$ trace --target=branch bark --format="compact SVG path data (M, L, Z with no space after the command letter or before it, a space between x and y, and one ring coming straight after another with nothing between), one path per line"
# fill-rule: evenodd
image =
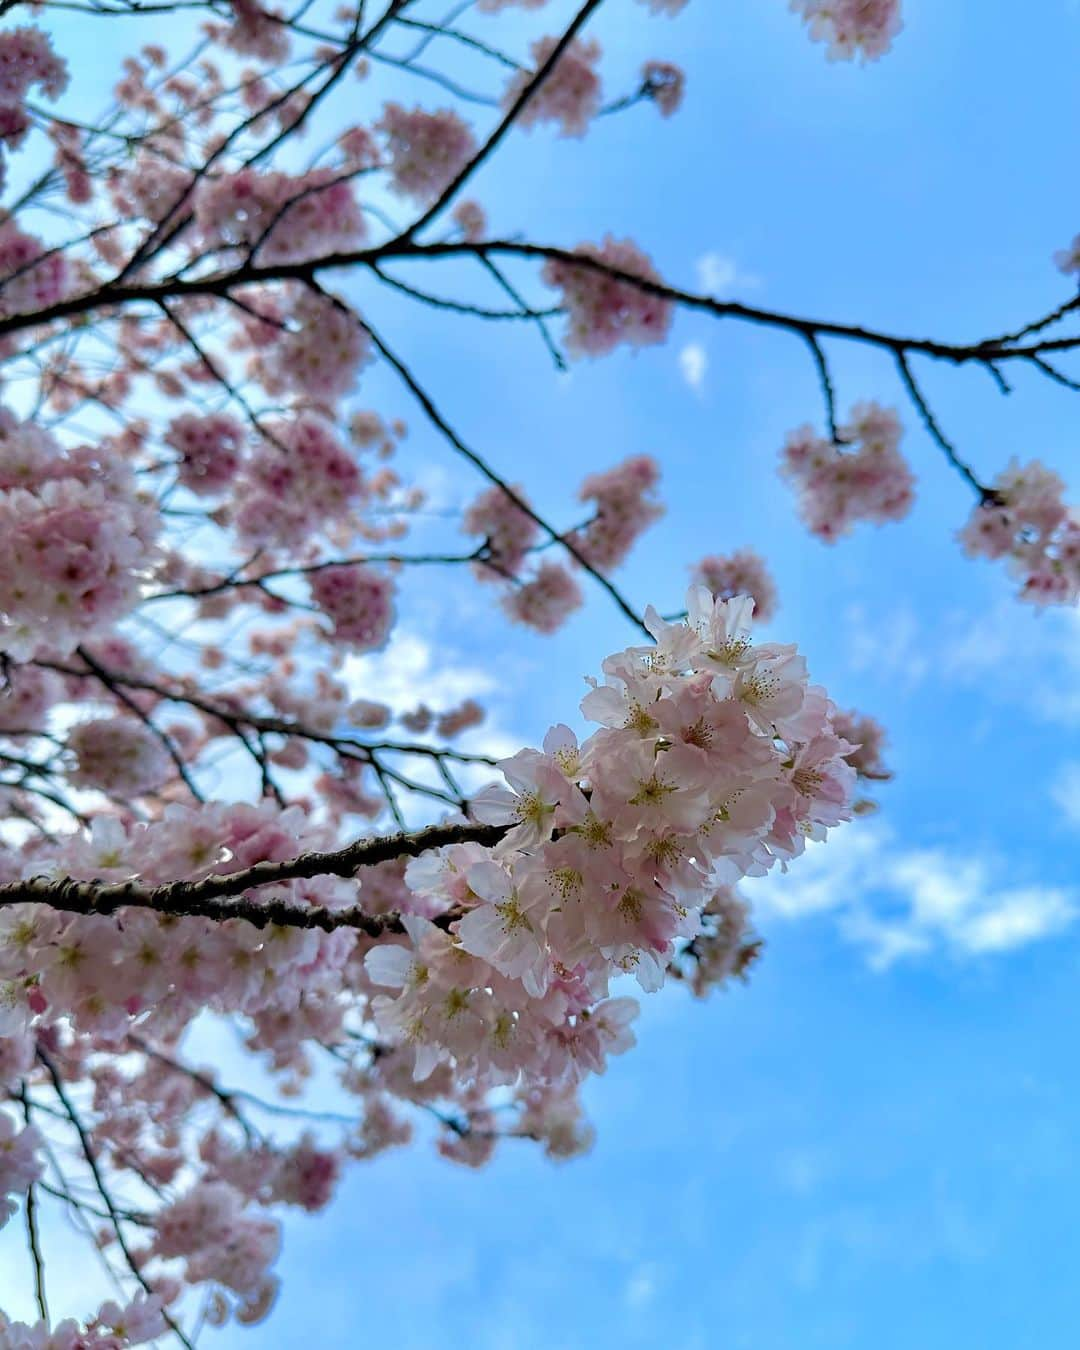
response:
M325 876L353 877L359 868L405 856L415 857L433 848L470 841L492 847L502 839L508 826L471 823L431 825L418 831L358 840L336 851L306 853L282 862L263 861L234 873L214 874L196 881L176 881L148 888L136 880L118 883L34 877L0 886L0 908L19 903L42 903L60 911L85 915L108 915L123 907L145 908L162 915L200 917L215 921L242 920L262 929L270 925L330 931L344 927L356 929L374 937L402 930L398 915L370 916L359 905L336 911L317 906L303 907L283 900L245 896L245 892L281 882Z

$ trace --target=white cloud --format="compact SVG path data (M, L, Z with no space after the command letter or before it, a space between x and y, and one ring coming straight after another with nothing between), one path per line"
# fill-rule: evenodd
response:
M491 670L465 662L451 652L437 652L427 640L405 629L397 629L385 651L346 658L341 673L353 699L368 699L387 704L397 713L408 711L423 703L437 712L447 711L467 698L474 698L490 713L483 724L453 741L455 749L501 758L508 757L521 748L522 740L506 730L491 713L489 694L496 694L501 686ZM479 764L454 764L454 779L465 793L474 792L496 776L490 766ZM413 756L408 764L408 776L416 782L442 787L436 767ZM431 745L440 739L432 734L406 733L404 739ZM399 739L393 727L386 736L389 740Z
M1005 952L1062 932L1073 923L1078 913L1075 895L1065 888L1042 886L999 886L991 863L940 849L908 850L897 847L889 832L875 823L860 822L835 833L826 846L813 844L790 872L744 883L747 895L762 913L788 919L830 912L843 938L864 949L871 967L881 970L904 958L943 949L958 958Z
M757 288L761 283L760 278L751 274L741 272L734 260L718 252L710 251L699 258L696 264L700 288L705 295L726 296L735 291Z
M1059 773L1051 789L1051 797L1060 809L1066 821L1073 827L1080 829L1080 761L1073 761L1065 764Z
M910 608L898 608L890 614L869 618L863 606L855 605L847 610L846 617L849 633L849 658L851 667L855 672L872 671L878 676L909 689L918 686L930 671L929 654L931 647L915 614Z
M447 709L468 697L480 698L497 688L497 682L491 672L479 666L436 661L431 644L417 634L397 628L384 651L346 658L342 673L353 697L381 701L400 711L413 707L421 701L438 710Z
M679 364L682 375L687 384L696 392L700 392L703 388L708 366L708 359L706 351L702 345L697 343L689 343L682 348L678 357Z
M652 1266L647 1264L639 1267L632 1272L626 1283L623 1293L624 1305L631 1310L637 1310L647 1306L653 1301L657 1290L656 1269Z
M1080 609L1061 607L1040 612L1011 598L978 616L955 616L948 624L954 636L942 649L940 667L943 674L960 685L976 685L1000 698L1023 704L1045 721L1068 726L1080 726Z

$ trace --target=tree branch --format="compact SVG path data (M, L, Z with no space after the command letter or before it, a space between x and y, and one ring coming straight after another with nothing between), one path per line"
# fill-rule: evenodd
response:
M508 826L461 823L428 826L418 831L358 840L336 851L306 853L282 862L263 861L235 873L211 875L197 881L178 881L147 888L136 881L116 883L35 877L0 886L0 908L19 903L42 903L60 911L85 915L108 915L123 907L144 908L163 915L201 917L218 922L240 919L260 928L270 925L330 931L345 926L374 936L402 930L398 916L370 916L357 906L335 911L315 906L307 908L281 900L249 898L225 900L261 886L322 876L354 877L358 869L404 856L414 857L434 848L467 841L494 847L506 833Z

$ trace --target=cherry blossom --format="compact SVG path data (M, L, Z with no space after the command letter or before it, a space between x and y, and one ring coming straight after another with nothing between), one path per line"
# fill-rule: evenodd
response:
M0 607L0 640L12 658L27 659L46 646L60 653L71 651L79 642L109 628L138 598L140 580L152 564L158 515L138 494L130 469L104 444L95 451L85 446L66 454L55 441L0 409L0 481L11 485L0 489Z
M694 581L705 585L714 596L721 599L731 599L738 595L749 595L754 601L753 615L756 622L767 623L773 618L778 607L777 589L763 559L750 549L741 549L728 556L710 555L703 558L691 569Z
M994 482L988 499L977 507L959 536L966 553L993 559L1005 558L1012 573L1020 582L1020 598L1032 604L1075 604L1080 596L1080 514L1063 503L1064 481L1036 460L1022 466L1015 458Z
M463 120L450 110L444 109L431 113L419 107L409 110L392 101L386 104L377 128L385 135L390 162L390 182L395 191L421 204L433 201L453 180L475 152L476 146L471 130Z
M666 338L671 320L671 303L630 283L610 276L603 271L552 259L543 267L543 278L547 284L559 289L569 317L565 343L573 355L606 355L622 342L640 346L663 342ZM648 258L630 240L618 241L608 236L600 246L581 244L576 252L624 273L658 282L660 278Z
M682 105L685 93L685 75L682 69L673 63L654 60L646 63L642 69L642 86L657 107L662 117L672 117Z
M150 729L132 718L105 718L78 723L68 734L67 746L75 758L75 767L67 777L75 785L100 789L112 796L126 798L142 795L159 787L170 774L172 767L167 750Z
M314 574L311 580L312 597L318 605L332 620L334 639L362 650L376 649L384 645L389 635L394 618L392 580L366 566L329 566Z
M583 136L600 107L601 83L595 69L601 55L600 45L594 41L576 41L563 50L551 71L527 101L518 118L518 125L526 129L544 121L559 122L563 136ZM509 83L503 98L504 106L511 106L534 78L534 72L520 71ZM545 38L531 44L534 70L540 69L557 48L557 38Z
M781 454L781 474L792 482L799 495L800 512L809 531L829 544L848 533L856 521L866 519L878 524L902 519L911 509L914 492L914 479L898 448L902 430L895 413L874 403L856 404L850 422L837 428L837 442L818 437L808 425L791 434Z
M829 43L827 55L829 60L849 60L858 54L865 60L874 60L886 53L902 27L900 0L791 0L790 9L800 14L809 26L811 38Z

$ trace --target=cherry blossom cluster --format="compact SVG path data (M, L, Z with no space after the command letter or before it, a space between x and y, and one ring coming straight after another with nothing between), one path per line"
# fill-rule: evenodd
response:
M583 596L577 580L564 565L544 560L529 579L503 593L503 606L510 618L543 634L555 633L571 614L583 604Z
M525 508L520 488L507 490L495 485L472 502L463 517L463 527L467 533L483 536L484 542L473 566L479 580L506 582L501 603L511 618L542 633L555 632L584 599L577 581L566 565L543 558L532 573L528 573L528 560L538 550L541 531L535 519ZM593 507L588 522L564 536L573 559L605 574L622 563L642 533L662 515L664 509L653 493L659 481L659 466L649 456L635 456L607 471L585 477L578 498Z
M719 886L702 909L700 930L678 953L667 971L672 978L685 982L696 998L705 998L715 989L729 983L733 979L745 979L750 967L760 954L761 944L749 925L749 907L733 885Z
M993 484L988 499L977 507L959 537L968 556L1007 560L1010 571L1020 582L1020 598L1036 605L1075 604L1080 597L1080 515L1063 501L1065 486L1061 478L1036 460L1023 465L1014 459Z
M170 422L163 438L166 443L181 455L177 479L184 487L198 495L212 495L222 492L232 484L239 470L247 437L246 428L234 417L227 413L196 414L184 413Z
M1054 252L1053 261L1060 271L1066 275L1080 273L1080 235L1076 235L1067 248Z
M114 915L67 913L37 902L0 906L0 1033L22 1075L34 1040L47 1047L54 1073L93 1080L98 1137L118 1169L134 1148L139 1171L166 1187L137 1258L168 1307L186 1284L217 1289L223 1315L254 1321L268 1310L276 1289L277 1224L265 1210L281 1203L316 1210L329 1200L345 1154L364 1158L409 1137L401 1106L431 1104L450 1115L440 1151L471 1166L487 1160L500 1134L485 1095L496 1085L514 1092L521 1132L542 1139L552 1156L568 1156L588 1145L589 1131L571 1094L577 1082L632 1045L636 1003L609 986L625 973L655 991L670 968L698 992L744 972L757 949L731 883L791 858L850 814L853 746L836 733L830 700L811 685L795 648L751 641L749 597L718 602L702 586L689 593L687 622L667 623L648 611L655 643L609 657L581 708L600 728L582 744L563 726L501 765L507 785L475 794L470 810L505 830L495 847L468 842L365 869L353 880L324 875L252 887L246 899L343 914L359 899L369 920L391 919L381 936L350 923L324 930L122 908ZM333 836L298 805L283 809L268 798L258 805L164 805L146 819L98 814L89 829L54 842L32 835L5 860L6 874L165 885L292 859L328 846ZM243 1016L252 1028L250 1045L282 1073L303 1077L318 1046L378 1043L380 1053L348 1059L342 1082L364 1105L344 1148L324 1148L308 1136L279 1149L221 1132L232 1116L200 1135L194 1177L182 1138L207 1100L206 1077L170 1067L183 1029L206 1012ZM94 786L126 769L137 777L150 744L140 722L112 723L118 748L112 758L93 723L78 724L68 736ZM36 1136L19 1134L4 1185L15 1201L38 1176ZM161 1137L133 1133L135 1103L161 1102ZM133 1046L162 1046L123 1071L107 1053L134 1035ZM357 705L349 714L360 725L386 720L378 705ZM462 707L458 720L474 721L477 709Z
M95 633L106 631L138 601L140 584L154 562L159 516L153 504L139 495L131 469L118 452L105 444L80 446L67 453L49 432L28 422L19 422L9 410L0 408L0 647L13 659L27 659L45 648L64 654Z
M273 13L255 0L229 0L234 16L230 25L207 25L207 33L222 40L223 45L242 55L252 57L267 63L283 62L288 57L291 46L282 15Z
M334 640L361 650L375 650L386 644L394 621L394 584L388 576L364 565L334 565L319 570L311 578L311 595L318 607L332 620Z
M607 354L622 342L638 347L666 341L672 317L671 302L597 268L590 268L559 259L548 259L542 271L544 282L561 291L561 302L569 314L565 340L568 351L578 356L598 356ZM629 240L618 241L609 235L601 245L583 244L576 249L577 254L594 259L611 269L658 283L662 280L648 257Z
M857 521L867 520L880 524L905 518L914 500L914 478L898 447L903 430L895 412L872 402L856 405L847 424L838 427L836 442L818 436L809 425L790 434L781 454L781 474L792 482L798 494L801 517L811 533L829 544L848 533Z
M0 1350L121 1350L125 1347L145 1344L166 1334L169 1328L162 1314L162 1302L157 1296L148 1296L141 1290L130 1304L122 1306L113 1300L105 1302L88 1324L83 1327L73 1319L66 1319L51 1328L44 1320L32 1325L9 1320L0 1310Z
M252 369L269 393L278 394L287 389L331 409L354 388L360 369L372 359L371 341L357 318L348 307L302 286L298 296L290 307L288 332L276 334L266 354Z
M476 142L470 127L453 110L443 109L432 113L418 106L410 110L394 102L385 104L380 121L375 125L385 138L389 164L390 182L394 191L422 205L432 202L451 183L476 151Z
M68 734L66 745L76 761L67 778L73 785L97 789L114 798L126 800L152 792L173 772L170 758L162 741L145 724L132 718L104 717L77 723Z
M682 105L685 93L685 73L681 68L673 63L653 60L646 63L642 69L642 86L647 95L656 105L662 117L672 117Z
M80 1031L116 1036L127 1028L132 1017L150 1011L165 1025L182 1026L203 1007L249 1011L294 1003L303 992L330 988L353 942L346 932L319 935L298 930L267 939L250 925L183 918L164 922L151 912L131 911L123 919L61 915L43 905L12 906L0 912L0 1004L4 1006L3 1035L25 1031L37 1016L49 1022L67 1016ZM168 805L158 820L126 826L117 816L97 815L88 833L71 835L49 856L32 850L21 865L28 874L48 872L84 880L120 880L136 875L151 884L233 870L262 861L279 861L330 842L325 830L313 824L298 806L282 810L268 800L258 805ZM351 899L351 887L328 876L309 882L284 883L282 893L300 902L340 908Z
M474 565L475 574L482 581L503 582L502 606L511 619L544 634L554 633L583 602L582 590L567 568L560 563L544 560L529 574L527 567L529 557L536 549L541 530L535 520L519 503L524 501L519 487L509 491L494 485L474 500L464 514L463 527L467 533L484 536L483 555Z
M778 595L776 585L763 559L751 549L740 549L729 555L707 555L691 568L693 582L706 586L712 595L719 599L731 599L738 595L749 595L754 603L753 616L756 623L767 623L774 617L778 607Z
M195 223L205 247L233 246L251 252L262 263L297 261L358 246L367 234L364 216L350 185L329 169L316 169L299 176L248 168L203 179L193 193Z
M833 727L838 735L850 743L852 748L844 756L862 781L886 781L892 777L892 772L884 762L883 753L887 738L884 727L874 718L854 710L843 710L835 709L832 716Z
M353 454L341 443L330 423L311 412L270 424L269 435L256 445L237 482L233 526L242 539L279 548L294 548L335 523L348 519L367 492L363 473Z
M7 1111L0 1111L0 1229L4 1226L17 1209L11 1197L25 1194L33 1183L42 1176L43 1168L40 1155L44 1141L34 1125L19 1126Z
M791 0L790 8L803 17L814 40L828 42L828 60L850 60L859 55L864 60L875 60L888 52L893 40L902 29L901 0Z
M631 1001L610 996L609 982L620 973L632 974L646 992L660 988L681 939L694 939L719 885L790 859L849 815L855 772L845 757L852 747L831 727L832 706L822 690L808 685L805 664L792 647L751 642L749 597L717 602L703 586L689 592L687 623L669 624L650 610L647 620L656 647L629 649L604 661L606 681L587 694L581 710L602 727L581 745L565 725L551 729L541 751L527 750L500 764L509 787L491 787L472 801L480 819L508 825L510 831L493 851L465 843L418 859L406 868L406 885L424 900L429 913L406 916L407 942L378 945L364 960L372 984L394 992L375 999L374 1016L383 1036L413 1049L418 1080L449 1060L456 1074L485 1083L513 1082L521 1073L538 1084L564 1085L603 1068L607 1056L630 1046Z
M68 83L67 63L55 53L48 35L33 27L19 27L0 34L0 143L9 148L17 148L22 143L32 123L24 101L31 88L38 87L47 98L56 99L63 93ZM0 158L0 186L3 182L5 166Z
M570 536L577 553L597 569L605 572L613 569L623 562L642 533L663 515L664 509L653 494L660 477L659 465L651 457L642 455L629 458L610 470L589 476L584 480L579 493L580 501L593 504L593 516L585 526Z
M583 136L600 108L601 82L595 68L601 56L601 48L596 41L574 41L562 52L550 73L538 90L527 101L517 120L518 125L527 129L542 121L558 122L563 136ZM534 71L521 70L509 82L503 100L504 106L510 107L535 77L535 72L553 55L558 39L549 37L534 42L531 47Z
M40 239L19 229L14 220L9 218L0 222L0 315L30 313L53 304L64 298L70 283L69 261L62 251L47 249Z

